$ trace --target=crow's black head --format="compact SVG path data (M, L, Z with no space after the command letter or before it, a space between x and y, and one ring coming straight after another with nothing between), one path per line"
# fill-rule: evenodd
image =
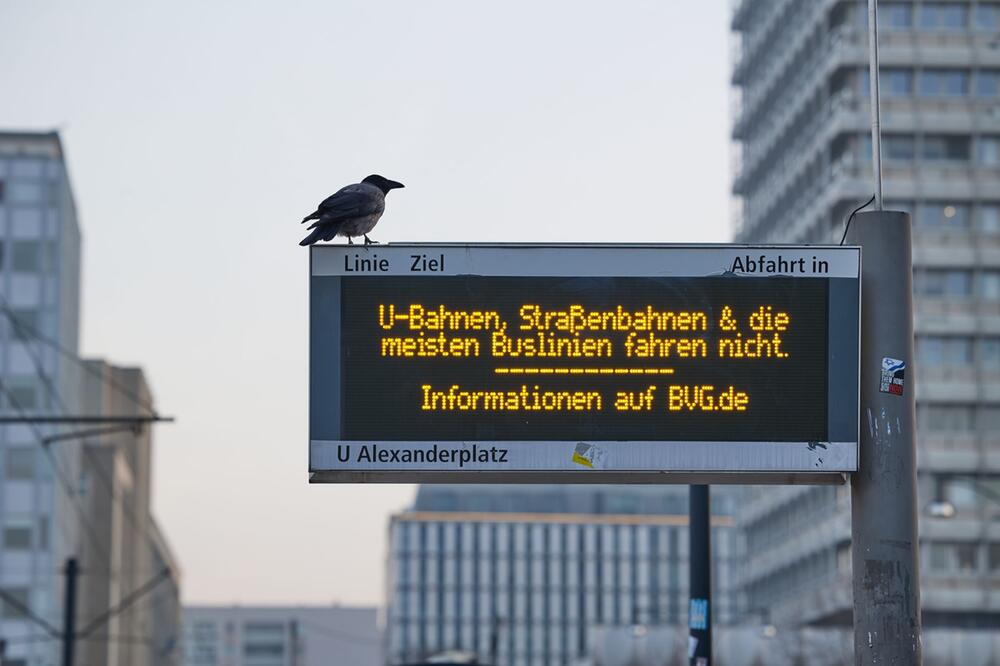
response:
M404 188L404 184L387 179L379 175L370 175L361 182L373 185L379 188L384 194L393 189Z

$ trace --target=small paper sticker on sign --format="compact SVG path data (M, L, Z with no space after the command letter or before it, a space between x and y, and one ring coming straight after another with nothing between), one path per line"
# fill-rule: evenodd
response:
M572 458L574 463L593 469L603 469L606 456L606 452L601 448L589 443L579 442L576 446Z
M880 392L903 396L904 386L905 362L901 360L888 357L883 357L882 364L880 386Z

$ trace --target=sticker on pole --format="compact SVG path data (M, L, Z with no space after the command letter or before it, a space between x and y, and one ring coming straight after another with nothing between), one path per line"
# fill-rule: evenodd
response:
M901 360L888 357L884 357L882 361L882 365L880 387L880 392L903 396L904 384L905 362Z
M689 612L689 628L696 630L707 630L708 624L708 609L709 603L707 599L692 598L690 601Z

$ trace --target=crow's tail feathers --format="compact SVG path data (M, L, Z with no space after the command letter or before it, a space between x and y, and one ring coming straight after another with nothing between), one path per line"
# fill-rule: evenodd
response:
M307 246L311 245L322 238L324 230L320 228L317 228L312 230L310 234L300 242L300 246Z
M321 216L319 210L317 210L302 219L301 223L303 223L309 220L313 219L317 219Z

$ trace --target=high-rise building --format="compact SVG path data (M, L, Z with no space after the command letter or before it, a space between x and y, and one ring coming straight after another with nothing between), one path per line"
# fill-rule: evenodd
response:
M71 558L79 565L76 608L78 662L112 666L166 666L179 663L178 571L172 556L150 513L151 434L148 426L108 431L107 427L25 422L0 425L0 630L3 666L38 666L59 663L66 567ZM44 416L130 417L153 414L152 399L141 371L78 358L80 234L60 141L56 133L0 132L0 414L17 418ZM170 577L157 577L168 567Z
M38 331L73 355L78 351L80 234L60 139L56 133L0 132L0 397L0 412L8 415L54 413L53 386L69 410L78 410L79 367L52 347L39 343L27 330ZM53 445L43 450L39 440L55 431L52 426L17 424L0 426L0 587L9 601L0 601L0 636L7 640L5 665L58 663L58 641L28 640L41 631L9 599L20 602L47 623L57 627L62 625L63 565L79 544L80 528L74 503L78 499L66 492L59 479L74 483L80 474L80 447Z
M442 652L473 654L483 664L514 666L569 664L593 654L598 627L685 627L688 613L688 523L686 486L440 486L421 486L413 510L393 516L390 523L387 586L386 641L387 664L415 663ZM737 556L729 493L721 490L713 494L713 543L714 617L719 624L733 620L736 600L730 572Z
M383 663L377 625L377 610L371 607L309 606L187 606L183 610L185 666L327 666L335 663L356 666L379 666Z
M1000 627L1000 335L1000 2L980 1L879 1L882 148L885 207L912 213L915 300L917 429L922 603L926 629ZM732 22L737 47L732 79L737 91L733 136L738 145L734 191L742 204L734 227L737 242L839 242L848 212L866 202L873 193L870 128L866 2L836 0L744 0L736 4ZM746 562L740 578L748 612L761 614L776 625L848 626L852 613L849 491L846 487L752 488L738 518L746 536Z

